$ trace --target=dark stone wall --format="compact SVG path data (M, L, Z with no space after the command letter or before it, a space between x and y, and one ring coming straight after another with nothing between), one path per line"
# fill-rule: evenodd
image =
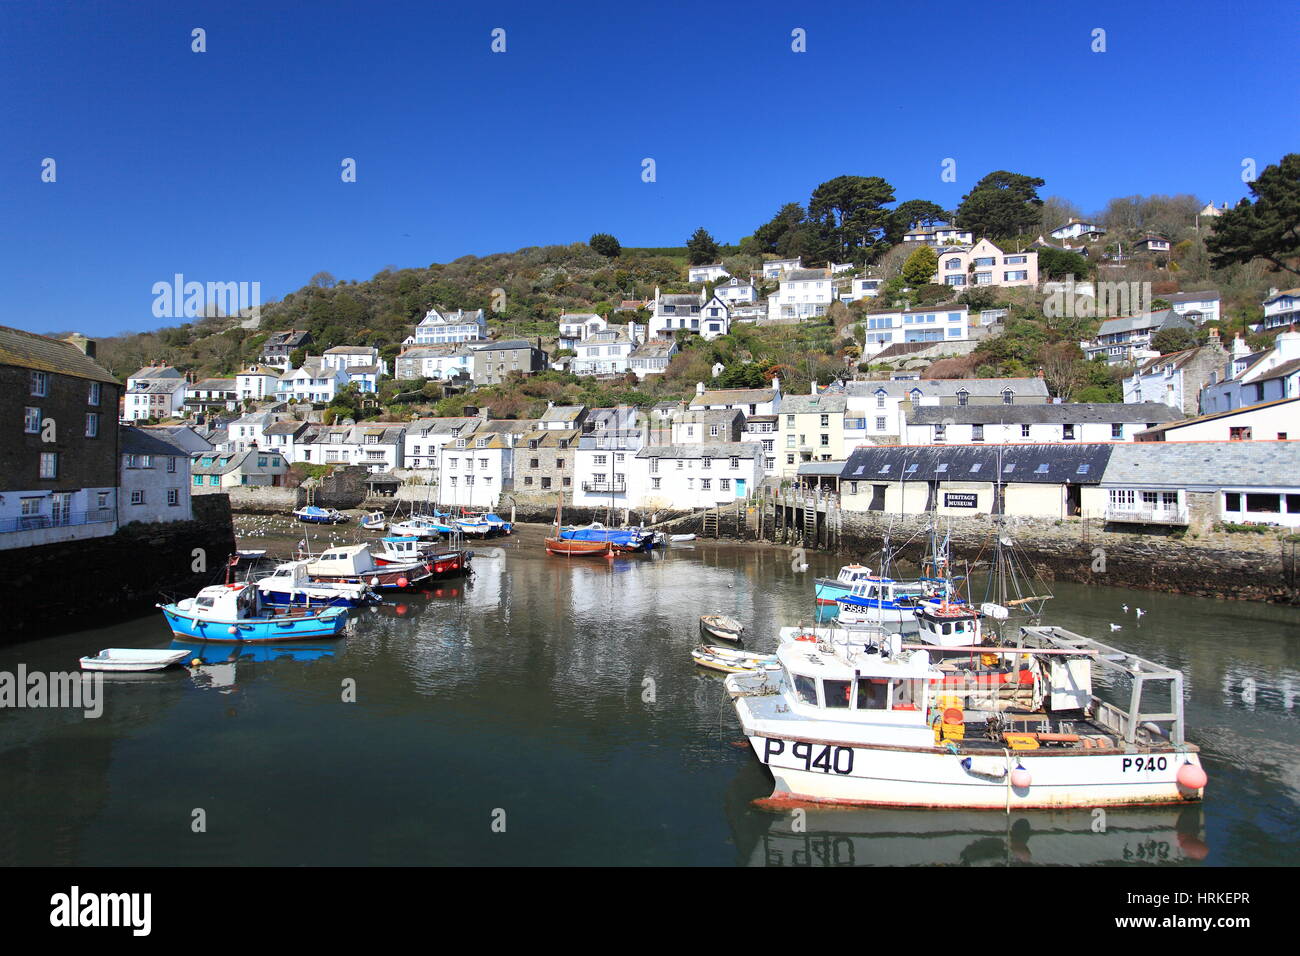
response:
M111 536L0 552L0 580L4 581L6 623L0 641L10 643L118 621L147 612L167 593L190 596L200 588L217 580L236 545L228 497L221 495L206 495L193 498L194 521L160 524L134 524ZM196 570L196 550L202 550L204 570Z
M0 491L73 491L81 489L115 487L118 483L118 406L122 388L119 384L101 383L101 396L98 406L88 405L90 380L52 372L46 397L30 396L30 369L0 365ZM24 409L28 406L39 408L43 419L54 419L56 442L43 442L41 433L27 434L24 430ZM40 453L58 453L58 475L56 479L40 479L39 474ZM98 437L86 438L86 413L99 413Z

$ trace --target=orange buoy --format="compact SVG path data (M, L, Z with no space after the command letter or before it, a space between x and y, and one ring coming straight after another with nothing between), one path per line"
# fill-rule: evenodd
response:
M964 720L963 712L957 708L946 708L943 713L943 722L946 724L962 724Z
M1010 777L1012 786L1017 789L1026 789L1030 787L1032 780L1032 776L1021 764L1017 764L1017 766L1011 773Z
M1208 776L1200 766L1193 764L1188 759L1179 769L1176 776L1176 780L1179 785L1192 790L1198 790L1204 788L1208 781Z

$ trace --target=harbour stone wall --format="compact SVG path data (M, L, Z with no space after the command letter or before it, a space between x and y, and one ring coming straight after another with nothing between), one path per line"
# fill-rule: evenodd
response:
M0 640L11 643L119 621L149 612L165 592L188 596L217 578L236 546L229 499L224 495L206 495L193 498L194 521L130 525L111 536L25 548L0 551L0 575L6 583L5 624ZM168 636L160 614L157 635L160 642ZM99 650L98 646L85 648L88 654Z

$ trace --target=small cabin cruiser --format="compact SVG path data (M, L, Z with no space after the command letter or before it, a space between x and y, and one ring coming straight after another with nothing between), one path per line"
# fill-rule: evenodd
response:
M1206 782L1197 747L1185 741L1181 673L1056 627L1021 627L1015 647L989 648L984 654L1026 661L1037 676L1030 688L1010 696L972 680L949 681L950 672L933 665L929 651L903 642L898 633L863 642L842 630L783 635L776 654L779 671L729 675L724 682L755 755L773 774L775 802L985 809L997 810L1186 803L1201 800ZM1092 694L1092 668L1101 667L1132 680L1126 709ZM1143 690L1154 682L1161 684L1159 712L1142 712Z
M386 519L383 511L373 511L365 515L360 522L362 528L366 530L384 530L386 523Z
M365 544L359 545L339 546L328 549L308 565L306 569L309 579L315 582L338 583L364 583L377 590L403 590L417 586L433 577L433 571L428 561L414 561L403 564L378 565Z
M404 521L394 522L388 527L391 533L398 536L411 536L429 540L436 540L440 535L453 533L453 528L433 518L422 516L414 516Z
M855 585L866 581L871 575L871 569L863 565L854 563L842 567L836 578L817 578L815 582L815 591L816 603L821 606L834 607L837 599L849 595Z
M278 608L265 604L257 587L245 582L204 587L195 597L164 605L158 604L175 636L213 641L234 642L280 641L332 637L341 633L348 621L347 610L340 607L304 608Z
M354 607L380 603L382 598L366 584L341 582L314 582L308 576L307 567L311 562L307 560L297 560L280 564L268 575L257 580L255 584L266 604L274 606L341 607Z
M469 550L433 546L416 536L388 536L381 539L381 552L371 554L375 564L381 567L404 564L423 563L431 565L433 578L451 577L468 571L472 554Z
M843 623L875 623L906 626L909 630L915 627L916 611L921 604L932 597L931 589L923 582L905 582L869 574L866 578L854 584L849 594L834 601L838 608L838 620Z

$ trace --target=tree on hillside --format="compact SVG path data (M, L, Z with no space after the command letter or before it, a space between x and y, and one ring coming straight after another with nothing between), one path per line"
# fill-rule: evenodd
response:
M335 277L330 273L326 271L321 271L312 276L308 284L315 288L326 289L333 288L336 283Z
M908 257L903 266L900 274L904 282L913 289L931 283L938 268L938 256L934 249L927 245L921 245Z
M883 206L895 200L893 187L883 178L844 175L820 184L812 193L808 207L808 218L819 224L827 241L827 254L834 253L840 260L865 261L867 252L884 238L892 213Z
M300 368L305 360L307 355L306 349L302 347L291 350L288 358L290 367L295 368Z
M1069 401L1074 392L1085 382L1087 373L1080 348L1074 342L1059 342L1051 345L1044 346L1040 354L1040 360L1044 379L1052 393L1063 401Z
M1082 213L1076 205L1068 200L1058 196L1050 196L1045 199L1040 209L1040 216L1038 229L1045 235L1073 220L1082 219Z
M593 250L607 258L617 258L621 252L621 246L618 240L610 234L604 233L596 233L590 237L588 244Z
M1166 354L1196 347L1199 343L1196 334L1193 330L1175 327L1163 329L1152 335L1151 347L1162 354Z
M1215 219L1212 234L1205 240L1215 268L1247 263L1256 258L1269 262L1277 269L1300 275L1294 261L1300 256L1300 152L1284 155L1279 164L1267 166L1249 188L1256 201L1243 199L1236 208Z
M797 203L787 203L781 207L769 222L757 228L751 238L758 254L774 254L785 258L788 245L797 234L806 229L804 207Z
M738 363L726 367L719 375L715 383L717 388L762 388L771 381L767 376L765 367L757 363Z
M956 214L956 224L977 237L1004 238L1031 232L1040 221L1042 201L1037 194L1037 188L1046 184L1043 179L1000 170L984 176L962 200Z
M719 256L719 248L716 242L709 232L703 227L699 227L693 234L686 245L690 265L699 265L717 263Z
M1081 281L1090 274L1092 267L1088 259L1080 254L1070 251L1047 247L1038 249L1039 276L1045 279L1063 279L1070 274Z
M951 217L950 213L937 204L927 200L915 199L899 203L890 214L885 234L885 241L894 246L903 241L903 236L915 225L926 226L948 221Z

